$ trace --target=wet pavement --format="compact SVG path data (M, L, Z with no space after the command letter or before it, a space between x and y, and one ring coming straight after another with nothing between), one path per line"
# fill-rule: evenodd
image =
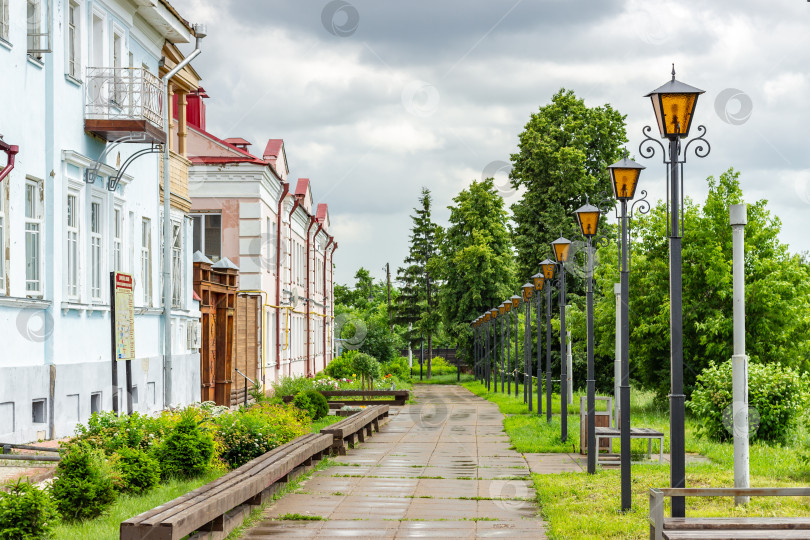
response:
M510 449L508 437L503 431L503 416L495 405L476 396L460 386L417 385L413 393L418 403L392 409L391 419L379 432L341 457L334 458L335 465L316 473L295 492L285 496L265 510L265 520L245 532L243 539L288 538L337 538L348 537L390 539L409 538L546 538L543 521L539 518L528 463L520 453ZM575 460L569 458L570 467L577 467Z

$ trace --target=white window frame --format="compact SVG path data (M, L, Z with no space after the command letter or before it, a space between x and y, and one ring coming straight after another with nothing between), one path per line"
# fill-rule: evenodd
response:
M7 198L9 181L0 183L0 295L6 295L6 280L7 270L6 247L8 244L8 226L6 209L7 205Z
M126 31L116 23L113 23L109 46L109 64L114 70L114 90L113 101L116 106L122 108L126 105L124 102L128 94L127 79L124 75L124 61L127 51Z
M171 260L172 298L172 309L183 309L183 286L184 282L183 277L184 272L183 257L183 223L180 221L171 220L172 230Z
M9 32L10 28L9 21L9 4L10 0L0 0L0 40L2 40L9 44Z
M113 270L121 272L125 271L124 250L124 237L125 225L123 204L119 203L115 203L113 207L112 217L112 266Z
M192 234L191 249L194 249L194 241L197 234L197 220L199 220L199 234L200 244L199 249L205 256L210 258L215 263L223 258L222 251L222 212L207 212L201 213L188 214L192 224ZM206 247L206 240L207 218L217 216L220 218L219 233L219 256L209 256Z
M64 273L65 281L65 295L70 300L79 301L81 293L81 220L82 216L81 203L81 194L78 188L68 187L65 202L65 269ZM71 216L70 201L72 197L75 201Z
M80 3L74 0L67 1L66 18L65 47L66 75L77 80L81 80L82 60L82 47L83 41L82 36L83 22L82 15L83 11ZM71 46L73 50L71 55ZM73 16L71 21L71 13Z
M26 257L26 297L42 297L44 289L43 284L43 247L44 225L43 214L44 200L43 181L29 176L25 180L24 199L25 245ZM33 277L28 274L31 266L29 248L29 235L36 238L36 248ZM33 189L34 197L29 211L28 197L29 189Z
M148 306L152 305L152 228L151 220L144 216L141 220L140 263L142 288L144 305Z
M105 272L104 237L105 209L104 199L94 194L90 198L88 217L89 221L88 232L88 247L89 269L88 275L90 296L91 302L95 303L99 303L103 300L105 279L104 278ZM94 207L98 204L98 213L94 224Z

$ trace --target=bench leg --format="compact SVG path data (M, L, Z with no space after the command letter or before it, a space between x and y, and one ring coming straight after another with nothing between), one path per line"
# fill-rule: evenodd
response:
M662 464L663 462L663 442L664 442L663 438L659 438L659 463Z
M379 421L378 419L374 419L372 424L375 431L378 432L380 431L379 425Z
M365 442L365 429L367 428L361 428L357 433L358 440L362 443Z
M365 428L366 430L366 436L370 436L369 437L373 435L373 426L374 425L370 424Z
M648 460L651 460L652 439L653 438L651 438L649 439L648 440Z

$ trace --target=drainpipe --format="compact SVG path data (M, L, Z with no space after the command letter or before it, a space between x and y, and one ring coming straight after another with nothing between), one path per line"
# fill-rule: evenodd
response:
M170 213L170 158L169 143L171 135L169 128L170 105L168 99L168 81L201 53L200 45L207 32L206 26L201 24L193 25L196 42L194 51L170 71L162 77L162 88L164 109L163 113L164 129L166 136L163 152L163 191L164 199L163 210L164 214L163 218L163 295L164 313L163 317L164 333L164 363L163 367L164 389L163 405L165 409L171 405L172 388L172 350L171 327L172 290L171 275L171 239L172 235Z
M0 137L0 151L7 153L7 165L0 172L0 182L9 174L14 167L15 163L15 156L19 151L19 147L16 145L10 145L6 143Z
M338 247L338 243L334 241L334 246L330 254L330 281L330 297L332 301L330 305L332 320L334 324L334 284L333 277L334 273L333 256L335 251ZM332 334L334 340L334 330ZM332 355L330 353L330 358Z
M294 203L288 215L288 240L290 243L289 255L290 259L289 270L289 277L290 291L293 290L292 257L293 257L292 248L292 215L298 207L303 196L296 194L294 196ZM291 372L292 356L288 364L287 376L291 376ZM287 324L291 325L292 322L290 318ZM290 343L289 352L292 353L291 344ZM296 306L292 306L293 311ZM290 330L288 326L288 333Z
M282 191L279 198L277 213L277 231L276 254L276 297L275 302L276 306L280 306L280 298L281 284L280 267L281 263L280 259L281 247L281 208L284 200L289 191L289 184L282 181ZM276 320L276 350L277 354L276 369L280 369L281 363L281 348L280 337L281 313L281 308L276 308L277 315Z
M310 216L310 222L307 228L306 237L306 305L306 377L310 376L311 367L310 338L310 300L309 302L310 294L309 278L310 272L310 232L312 227L316 221L315 217Z
M327 364L327 355L326 351L327 339L327 305L326 278L326 274L327 252L334 239L331 235L324 249L323 272L323 297L324 311L323 344L323 353L324 369Z

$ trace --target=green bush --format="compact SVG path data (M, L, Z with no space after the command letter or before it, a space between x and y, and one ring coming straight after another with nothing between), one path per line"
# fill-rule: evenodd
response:
M160 481L160 466L157 460L141 449L121 448L113 455L111 462L117 476L116 485L119 492L138 494L144 493L152 489Z
M220 448L220 459L230 468L236 468L284 443L288 442L309 431L310 420L304 412L290 405L262 403L213 419Z
M358 353L354 359L354 364L356 369L356 373L361 377L363 388L373 389L373 380L381 378L381 365L377 359L365 353Z
M59 519L54 502L47 491L38 488L26 479L20 479L5 486L8 491L0 490L0 540L29 540L50 537L52 533L53 525Z
M785 368L776 363L766 364L750 363L748 368L750 440L760 440L782 444L786 443L795 432L808 400L808 384L805 376L790 368ZM732 369L730 360L718 365L712 364L699 375L692 397L687 406L703 424L698 429L698 433L714 440L723 441L733 438L733 425L731 417L732 393Z
M110 455L122 448L138 448L149 451L165 434L167 426L166 420L160 417L156 418L136 413L128 415L117 416L113 411L92 413L87 425L80 425L76 427L77 440L84 441L96 448L103 450L106 455Z
M190 478L200 476L210 467L214 453L214 439L209 430L203 424L208 420L200 417L199 409L187 408L180 413L178 422L156 449L156 455L160 464L162 477Z
M301 376L294 377L288 376L284 376L272 384L273 392L273 397L280 397L294 395L307 390L313 389L314 380L313 379Z
M444 358L440 357L434 357L431 361L431 375L438 375L455 374L457 371L457 367L454 365L447 362Z
M314 390L310 390L296 396L296 400L300 396L306 396L311 406L307 409L312 420L319 420L328 414L329 408L327 400L319 391Z
M61 455L61 459L56 469L52 492L58 511L67 522L94 518L103 513L116 500L112 474L101 451L90 447L87 443L81 442L66 446Z
M359 353L354 350L344 351L339 357L333 359L326 367L324 371L326 374L335 379L352 378L357 374L354 361Z
M400 379L405 380L410 379L410 369L407 357L398 357L386 363L382 364L382 370L385 375L390 374Z

